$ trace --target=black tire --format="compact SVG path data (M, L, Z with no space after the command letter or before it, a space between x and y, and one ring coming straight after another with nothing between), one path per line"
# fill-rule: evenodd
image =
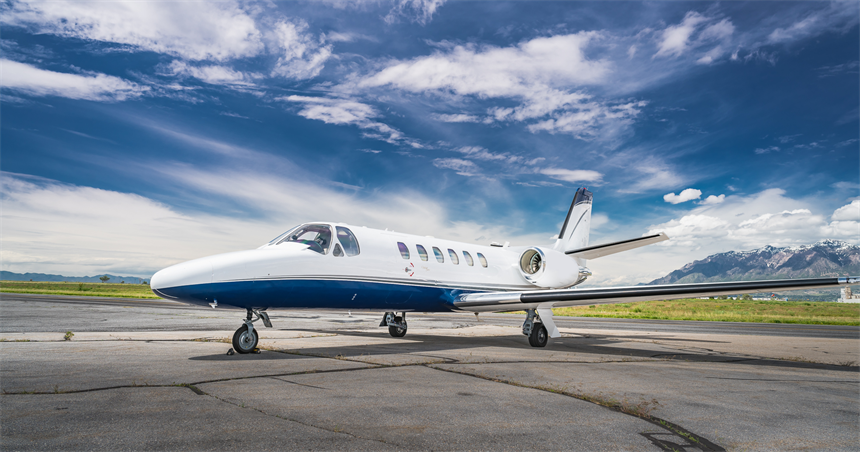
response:
M406 327L402 328L393 326L389 326L389 332L392 337L403 337L406 335L407 329ZM394 318L394 321L398 323L402 323L406 325L402 320L402 317L399 316Z
M232 341L233 347L236 352L242 354L251 353L256 347L258 343L258 335L256 329L252 329L252 334L248 334L248 325L242 325L234 334Z
M529 344L534 347L545 347L548 342L548 334L546 328L541 324L536 323L533 327L531 333L529 337Z

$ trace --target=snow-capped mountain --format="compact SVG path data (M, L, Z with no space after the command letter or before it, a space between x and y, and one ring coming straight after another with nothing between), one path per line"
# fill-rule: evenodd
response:
M824 240L811 245L778 248L769 246L754 250L741 252L733 251L711 255L704 259L692 262L662 278L650 282L649 284L691 283L704 282L737 281L768 279L800 278L848 276L860 275L860 247L836 240Z

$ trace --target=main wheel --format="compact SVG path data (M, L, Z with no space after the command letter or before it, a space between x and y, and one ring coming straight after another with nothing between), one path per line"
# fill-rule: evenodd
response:
M232 341L233 347L235 351L241 354L246 354L251 352L256 348L258 341L258 337L256 329L254 329L249 333L247 325L242 325L234 334Z
M543 324L535 324L532 329L531 333L529 337L529 342L531 346L536 347L545 347L548 342L548 334L546 329Z
M402 321L402 317L398 316L394 318L394 322L404 324L403 328L393 326L389 326L389 332L392 337L402 337L406 335L407 330L405 322Z

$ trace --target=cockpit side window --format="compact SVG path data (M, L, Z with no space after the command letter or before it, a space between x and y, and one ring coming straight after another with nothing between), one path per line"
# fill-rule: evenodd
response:
M340 244L336 243L333 250L333 256L338 257L342 257L344 254L341 248Z
M321 254L327 254L331 245L332 237L331 230L328 225L312 224L301 226L292 231L279 241L278 244L286 242L294 242L308 245L310 249Z
M361 253L358 242L354 234L347 227L336 226L337 237L343 247L344 251L347 256L355 256Z
M299 225L299 226L294 227L283 233L272 240L267 244L272 245L280 243L281 243L283 238L286 237L292 232L296 230L302 226L303 225Z

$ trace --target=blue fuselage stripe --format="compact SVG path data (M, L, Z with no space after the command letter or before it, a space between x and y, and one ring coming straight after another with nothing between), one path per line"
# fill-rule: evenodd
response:
M458 295L472 291L429 286L421 286L367 281L296 279L273 279L209 283L158 289L161 293L176 301L205 306L217 300L219 306L228 305L243 308L288 308L361 309L391 311L446 312L458 310L453 303Z

